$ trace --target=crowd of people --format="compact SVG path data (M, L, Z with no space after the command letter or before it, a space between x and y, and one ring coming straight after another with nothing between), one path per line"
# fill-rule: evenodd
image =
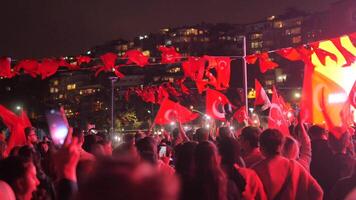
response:
M0 166L0 200L17 200L50 200L54 199L65 200L75 199L82 200L107 199L145 200L234 200L244 199L248 200L259 199L265 200L290 199L306 200L331 199L356 199L356 185L355 152L353 136L354 129L350 129L340 137L335 137L332 133L317 125L309 126L302 122L290 127L290 134L287 136L276 129L261 129L257 127L248 126L234 132L226 125L215 130L202 128L185 132L180 123L172 132L158 135L149 131L125 134L120 145L113 149L110 137L104 134L88 134L77 128L69 128L67 138L61 146L54 145L49 137L44 137L40 142L32 126L24 129L27 145L17 146L6 156L6 140L0 142L1 157Z

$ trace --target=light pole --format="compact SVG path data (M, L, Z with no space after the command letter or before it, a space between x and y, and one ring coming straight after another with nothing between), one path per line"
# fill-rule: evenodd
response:
M247 83L248 85L247 77L248 79L247 74L247 65L246 61L247 49L246 40L246 36L243 36L243 69L244 77L243 75L244 79L244 93L245 101L246 113L248 113L248 103L247 90L248 88Z
M115 124L114 115L114 96L115 86L115 82L119 79L116 77L109 77L109 78L111 81L111 127L110 134L113 135L114 133Z

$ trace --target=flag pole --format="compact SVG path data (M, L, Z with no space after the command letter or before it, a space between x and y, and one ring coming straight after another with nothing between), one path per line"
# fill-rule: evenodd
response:
M247 83L247 65L246 61L247 49L246 40L246 36L243 36L243 75L244 85L243 83L244 87L244 95L245 101L246 113L248 113L248 103L247 92L248 88Z

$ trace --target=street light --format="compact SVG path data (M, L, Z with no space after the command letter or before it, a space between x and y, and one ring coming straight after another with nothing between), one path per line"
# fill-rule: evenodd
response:
M21 106L17 105L16 108L16 110L21 110L23 108Z

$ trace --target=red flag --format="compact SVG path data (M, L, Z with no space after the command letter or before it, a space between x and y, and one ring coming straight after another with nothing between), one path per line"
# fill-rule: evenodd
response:
M295 48L283 48L285 49L278 50L277 53L283 57L289 60L294 61L301 60L300 54L298 52Z
M203 58L193 57L189 57L187 61L183 62L182 66L183 68L184 73L184 77L189 77L193 80L195 81L199 81L203 79L204 75L205 67L205 59Z
M114 72L116 76L120 78L124 77L124 75L120 72L119 71L119 66L115 66L116 61L117 57L117 55L113 53L107 53L101 56L100 57L102 61L103 65L104 66L100 66L97 70L95 74L95 76L98 76L99 73L103 71L112 72Z
M145 56L141 51L137 50L130 50L126 52L125 53L123 57L128 59L127 64L131 64L133 63L141 67L143 67L148 64L148 61L149 57Z
M12 78L15 74L12 72L11 67L11 58L7 57L3 58L0 58L0 76L3 77L8 78Z
M321 63L321 64L325 65L326 63L326 59L327 55L329 57L336 62L338 61L337 58L338 57L334 54L319 48L319 44L318 42L316 43L311 44L312 47L314 52L317 56L319 59Z
M88 56L84 56L80 55L76 57L76 58L78 65L80 65L84 63L90 63L91 62L91 58Z
M216 119L223 121L225 121L225 113L224 106L227 104L231 104L227 97L221 93L219 92L208 88L206 92L206 114Z
M283 109L281 104L276 90L274 86L273 89L273 91L272 102L269 115L268 122L268 127L271 128L280 130L283 135L289 135L289 131L288 127L289 127L288 121L283 113Z
M9 140L8 140L6 152L8 154L14 146L21 146L25 144L26 140L24 130L27 126L31 126L31 124L27 116L24 112L19 116L18 116L11 111L4 107L4 106L0 105L0 117L1 117L4 124L6 125L10 132Z
M206 70L205 74L208 79L208 84L209 84L215 87L215 89L220 90L220 88L215 77L210 71Z
M243 106L241 107L237 110L233 116L239 123L243 123L244 121L248 119L248 114L246 112L246 106Z
M208 81L204 80L198 80L196 81L195 81L199 95L200 94L202 94L203 90L204 92L207 87Z
M37 76L38 72L39 63L35 60L22 60L14 67L14 71L17 73L19 73L23 68L24 73L28 74L33 77L35 78Z
M76 70L80 69L79 65L75 64L71 64L67 62L65 58L61 57L63 58L60 58L58 62L59 62L59 66L65 67L69 69L70 70Z
M131 91L131 88L129 88L125 91L124 96L125 99L128 103L130 95Z
M167 99L164 99L156 116L155 121L156 124L163 125L168 124L172 122L177 121L181 123L186 123L191 121L197 118L198 114L191 111L185 107L166 98Z
M345 58L346 62L344 65L346 67L353 65L351 64L356 61L356 56L355 56L345 48L343 47L341 42L341 38L336 38L331 40L335 46L343 56Z
M216 71L217 76L216 79L217 80L215 88L218 89L218 90L223 88L224 89L229 87L230 77L230 69L231 59L228 57L221 57L209 56L205 56L203 57L209 61L209 67L207 68L214 68ZM208 78L211 80L209 77Z
M268 53L263 53L259 55L259 64L261 73L265 73L267 71L275 68L278 67L278 64L272 61L269 56Z
M169 93L168 93L163 85L160 85L158 89L157 102L158 104L162 103L163 100L169 97Z
M255 64L258 58L259 57L255 54L247 56L246 55L245 59L248 64Z
M184 94L190 95L188 94L190 94L190 90L184 85L184 79L179 79L177 82L180 88L181 88L181 92Z
M177 97L181 96L181 93L180 93L173 87L171 83L165 82L167 83L163 83L164 87L165 87L167 92L171 95Z
M265 91L260 83L256 78L255 80L255 87L256 95L254 105L257 106L262 106L261 108L263 111L267 109L271 106L271 103Z
M42 79L42 80L51 76L55 74L57 71L59 67L59 62L57 60L51 59L43 59L41 63L39 63L38 69L38 73L41 75Z
M175 48L173 47L159 46L158 49L162 53L161 56L161 63L166 64L174 63L180 60L181 55L178 53L177 53Z

